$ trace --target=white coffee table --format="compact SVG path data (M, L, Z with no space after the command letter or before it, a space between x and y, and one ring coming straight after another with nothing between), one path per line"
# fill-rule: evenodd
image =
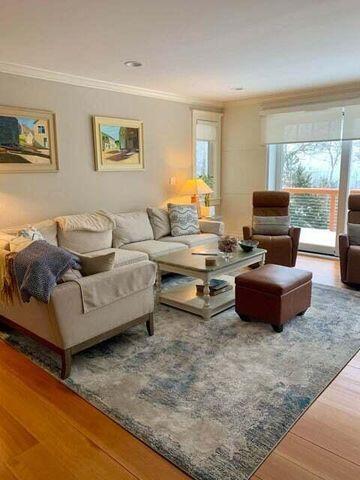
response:
M235 304L235 288L215 296L210 296L210 280L214 278L227 280L234 287L235 278L225 274L229 272L259 263L264 264L265 260L266 250L257 248L247 254L241 250L233 254L231 258L227 260L217 251L217 244L207 244L207 245L169 254L156 259L158 266L157 289L157 299L159 303L165 304L200 316L207 320L213 316L231 307ZM165 290L161 289L161 275L166 272L179 274L192 277L197 280L190 282L185 285L178 285ZM219 254L211 258L216 258L216 266L206 266L205 261L206 255L197 255L196 252L207 252L209 257L211 253L217 253ZM201 279L204 286L204 295L199 297L196 293L196 285Z

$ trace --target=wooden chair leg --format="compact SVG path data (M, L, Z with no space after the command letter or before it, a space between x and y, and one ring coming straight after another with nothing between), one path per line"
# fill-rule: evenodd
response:
M149 313L149 318L146 322L146 326L149 336L153 336L154 334L154 324L153 313L151 313L150 315Z
M70 349L66 349L61 352L61 363L62 361L61 368L61 379L65 379L70 376L72 359L71 351Z

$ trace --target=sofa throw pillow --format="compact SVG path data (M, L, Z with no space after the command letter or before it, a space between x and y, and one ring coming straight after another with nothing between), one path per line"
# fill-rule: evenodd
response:
M138 211L136 212L113 214L113 217L116 225L113 231L113 248L119 248L124 245L131 243L155 239L149 218L146 212Z
M162 208L148 207L147 211L152 228L155 241L163 237L171 235L171 229L169 215L168 211L166 209Z
M196 234L200 233L198 213L196 204L173 204L169 203L168 206L171 230L171 235L176 236Z
M79 260L81 267L80 271L82 275L87 276L93 275L99 273L105 272L113 269L115 262L115 252L111 252L106 254L93 257L82 255L76 254Z
M44 240L43 234L33 227L30 227L19 230L18 235L10 240L9 244L11 252L18 252L22 250L35 241L40 240Z
M253 233L259 235L274 235L272 236L281 235L287 235L289 231L290 225L290 216L253 216Z
M30 228L26 228L19 230L18 235L29 239L33 241L38 240L44 240L44 238L42 234L37 228L33 227L28 227Z
M348 232L350 245L355 245L360 246L360 224L355 224L349 223L348 226Z

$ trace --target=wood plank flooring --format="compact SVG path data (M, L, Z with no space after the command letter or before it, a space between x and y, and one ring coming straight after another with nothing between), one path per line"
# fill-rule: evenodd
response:
M24 356L0 340L0 480L78 480L184 480L190 478L123 429ZM253 476L251 480L320 480L344 480L360 478L360 354L353 359L296 424ZM340 286L338 261L303 256L299 256L298 267L314 271L314 281Z

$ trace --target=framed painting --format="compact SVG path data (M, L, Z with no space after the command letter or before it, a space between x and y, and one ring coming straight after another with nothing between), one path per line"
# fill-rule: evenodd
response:
M47 111L21 108L0 106L0 172L13 173L27 172L31 173L40 172L54 172L58 170L55 122L55 114Z
M137 171L144 170L143 141L143 123L140 121L116 118L94 116L93 121L95 152L95 169L101 171Z

